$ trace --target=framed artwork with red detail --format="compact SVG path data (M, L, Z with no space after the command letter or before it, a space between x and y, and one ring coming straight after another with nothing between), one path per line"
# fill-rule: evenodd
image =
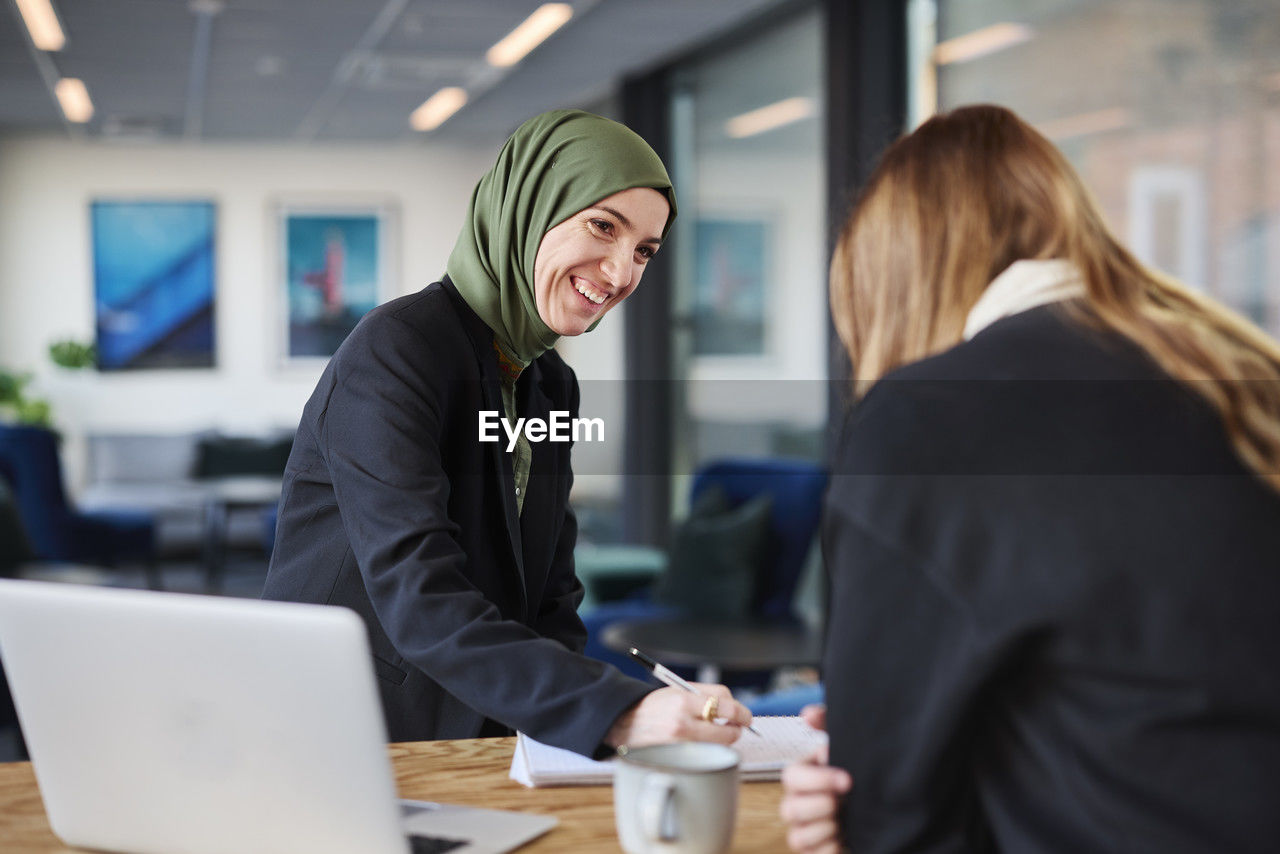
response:
M278 205L279 241L280 246L277 278L281 307L279 356L284 363L329 359L367 311L394 295L392 246L395 218L395 207L385 202L362 204L330 204L315 202L285 202Z
M767 217L724 213L719 215L701 215L695 224L695 275L692 298L693 355L697 357L762 357L768 355L769 277L773 224Z

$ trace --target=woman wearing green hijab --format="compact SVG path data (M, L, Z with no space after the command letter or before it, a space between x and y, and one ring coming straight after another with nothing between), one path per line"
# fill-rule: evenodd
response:
M577 526L567 499L572 481L567 442L483 441L479 425L484 416L548 420L552 411L578 417L578 384L552 347L559 336L583 334L634 290L676 215L673 188L663 165L647 144L623 125L579 111L554 111L527 120L504 145L493 168L480 180L443 280L371 311L333 356L304 412L285 476L276 543L263 597L344 605L360 613L368 628L390 738L394 741L503 735L517 729L545 742L592 756L614 746L685 739L732 742L751 715L720 686L705 686L730 726L713 725L708 699L670 688L656 690L582 654L586 633L576 611L583 590L572 569Z

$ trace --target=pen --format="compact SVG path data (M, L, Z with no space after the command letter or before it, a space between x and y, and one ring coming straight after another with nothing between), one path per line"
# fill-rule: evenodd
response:
M632 646L628 651L629 655L653 674L657 679L670 686L677 687L687 692L700 694L693 686L681 677ZM763 736L750 724L745 727L759 737Z

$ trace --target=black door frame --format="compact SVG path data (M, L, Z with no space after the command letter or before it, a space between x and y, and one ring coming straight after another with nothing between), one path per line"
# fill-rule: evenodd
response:
M626 79L621 90L623 121L645 138L665 161L672 151L670 119L671 81L678 66L730 50L785 20L818 6L824 22L825 137L827 252L829 258L837 231L847 215L855 194L870 174L884 148L904 130L907 119L907 0L809 0L779 4L761 17L654 70ZM624 441L623 534L626 541L666 547L670 532L673 425L671 329L672 325L672 254L660 253L645 273L645 287L628 301L625 322L626 437ZM828 316L827 327L829 374L827 445L828 449L848 406L851 370Z

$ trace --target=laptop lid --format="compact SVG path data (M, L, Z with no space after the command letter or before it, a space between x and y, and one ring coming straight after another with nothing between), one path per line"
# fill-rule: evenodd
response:
M0 649L52 830L67 844L143 854L286 854L404 854L410 850L402 831L380 707L363 624L355 612L335 607L0 580Z

